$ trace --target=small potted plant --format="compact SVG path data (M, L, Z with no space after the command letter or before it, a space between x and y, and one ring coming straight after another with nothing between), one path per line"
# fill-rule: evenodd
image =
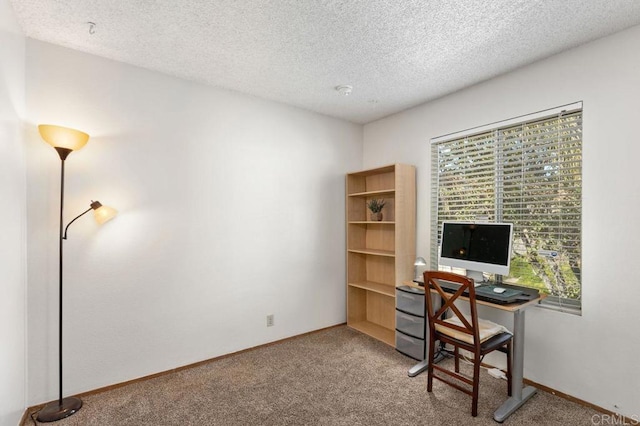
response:
M372 199L367 202L367 206L371 212L370 217L372 221L381 221L383 217L382 210L386 203L384 199Z

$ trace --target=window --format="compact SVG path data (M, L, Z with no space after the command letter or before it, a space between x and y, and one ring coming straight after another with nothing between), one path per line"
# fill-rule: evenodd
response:
M506 277L491 277L500 281L535 288L548 295L545 305L579 314L581 294L581 191L582 169L582 102L562 107L432 140L432 242L431 263L436 266L442 221L450 220L510 222L514 224L514 236L510 275Z

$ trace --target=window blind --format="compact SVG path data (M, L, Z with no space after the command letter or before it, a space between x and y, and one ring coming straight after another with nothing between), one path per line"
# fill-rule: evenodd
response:
M510 277L496 277L514 284L537 288L548 295L547 304L562 310L579 312L581 295L581 226L582 174L582 106L580 102L579 108L561 109L549 115L537 113L532 119L514 123L511 119L505 127L498 124L492 128L450 139L441 139L432 143L432 212L432 240L431 263L436 266L442 221L475 221L510 222L514 224L514 237Z

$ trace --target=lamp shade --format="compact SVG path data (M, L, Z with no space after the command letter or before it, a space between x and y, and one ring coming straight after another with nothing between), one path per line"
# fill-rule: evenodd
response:
M117 215L117 210L111 207L102 205L99 201L94 201L91 203L91 207L94 211L94 216L97 223L101 225L108 221Z
M414 262L414 281L419 282L423 279L421 275L423 267L427 267L427 263L426 260L422 257L417 257Z
M81 131L65 127L53 125L39 125L38 128L40 134L43 139L54 148L62 148L74 151L78 150L85 146L89 139L89 135Z

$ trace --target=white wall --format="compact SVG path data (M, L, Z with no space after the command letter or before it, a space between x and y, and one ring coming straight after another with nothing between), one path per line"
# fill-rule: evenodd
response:
M36 123L52 123L81 129L93 136L85 148L71 154L66 163L65 214L68 221L87 207L93 198L119 209L119 217L99 228L88 215L72 225L65 246L65 395L117 383L328 326L345 322L344 253L344 173L362 168L362 127L288 106L193 83L29 39L27 43L28 177L29 363L28 404L55 399L57 380L57 218L60 164L56 152L38 138ZM275 314L275 327L266 328L266 314Z
M25 63L25 39L20 30L8 0L0 0L0 198L1 202L0 216L0 286L2 293L0 300L0 425L17 425L25 407L25 339L26 335L25 320L26 274L25 254L26 250L26 225L25 152L21 119L24 113L25 91L24 81Z
M637 358L640 348L637 307L640 296L640 263L637 259L637 233L634 228L640 206L640 180L637 176L640 152L636 127L639 118L640 80L640 26L580 47L484 83L364 126L364 168L395 162L416 163L418 172L418 255L429 257L430 228L430 138L577 101L584 100L583 150L583 316L577 316L536 308L527 311L526 334L525 377L604 408L630 416L640 414L640 365ZM511 319L487 312L483 315L506 322Z

